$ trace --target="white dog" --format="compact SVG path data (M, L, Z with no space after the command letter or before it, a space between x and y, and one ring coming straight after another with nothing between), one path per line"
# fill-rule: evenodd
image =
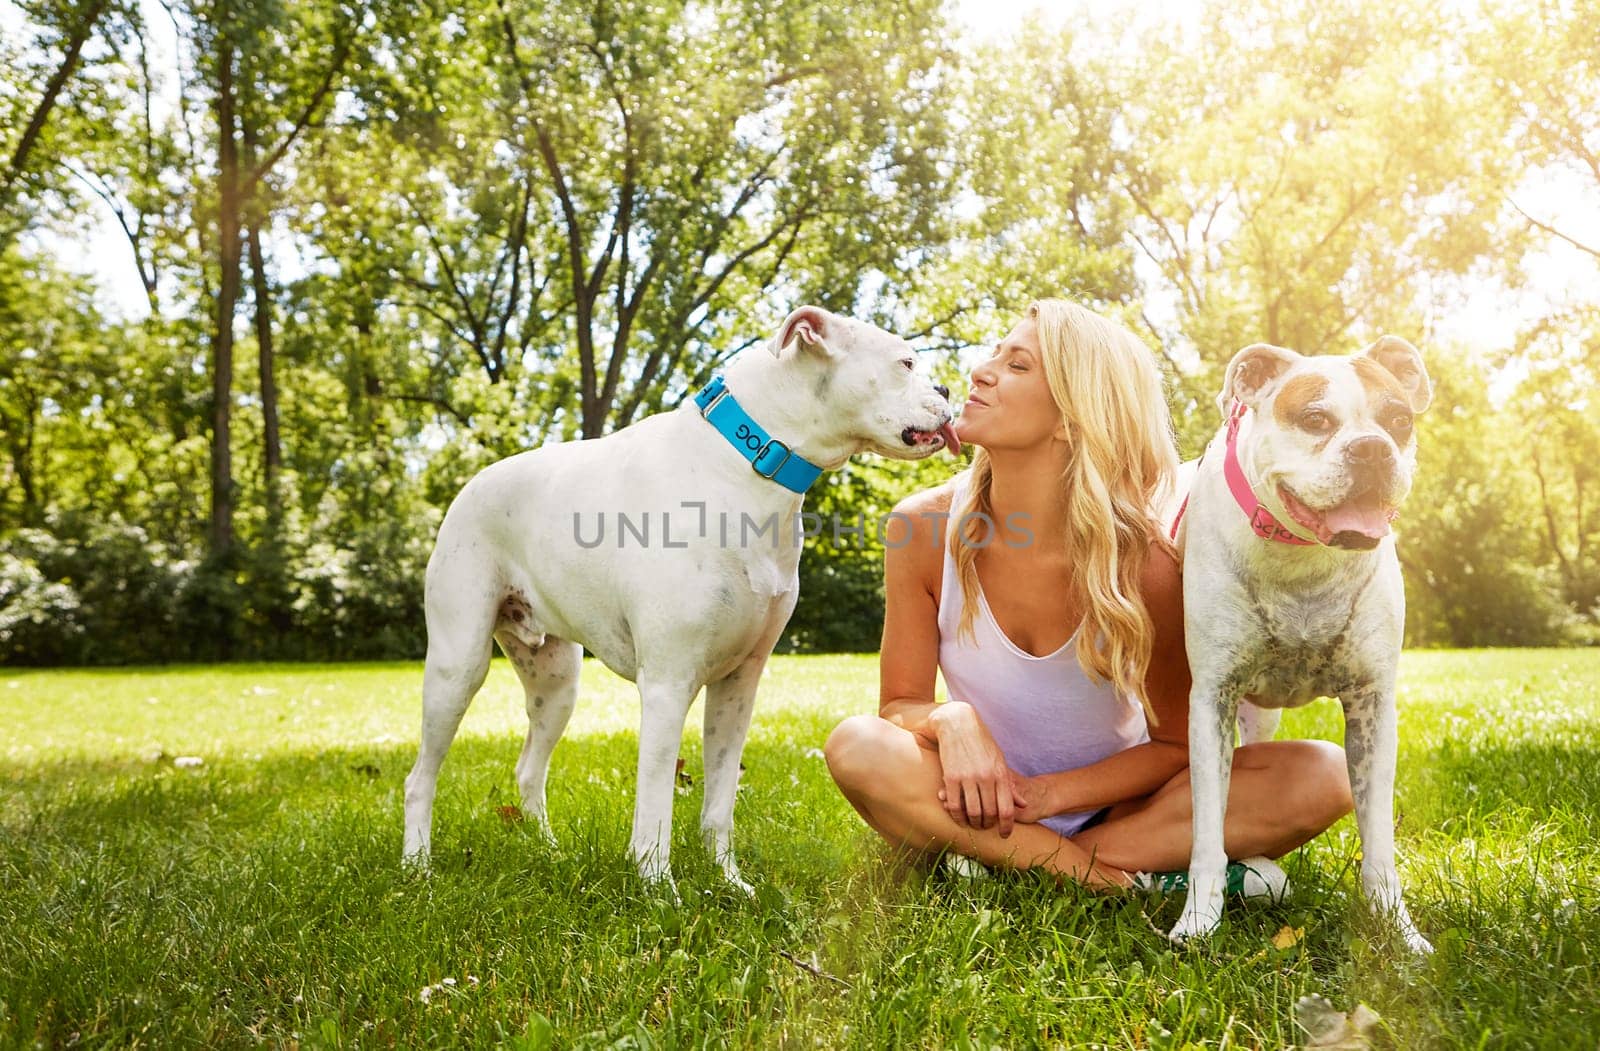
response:
M423 867L429 859L432 809L440 766L467 706L486 676L493 638L508 655L525 689L530 728L516 770L524 812L548 834L544 785L550 756L574 709L583 647L639 687L642 709L631 854L644 878L670 885L669 850L675 767L687 710L705 685L703 836L728 879L742 888L730 838L741 755L762 670L798 599L798 527L805 489L822 470L839 468L854 454L867 450L898 459L921 459L945 447L958 452L947 392L917 374L911 345L887 332L807 306L791 314L770 344L741 353L697 398L605 437L528 451L485 468L462 489L445 516L426 574L427 649L420 754L406 782L404 858Z
M1389 525L1411 485L1415 454L1412 418L1431 402L1431 385L1419 353L1406 341L1387 335L1358 355L1307 358L1289 350L1258 343L1239 352L1229 364L1220 403L1228 420L1195 468L1187 502L1174 526L1184 552L1183 583L1187 650L1193 676L1190 729L1194 840L1187 902L1171 936L1179 941L1208 933L1220 923L1224 894L1223 828L1237 712L1246 742L1271 738L1282 707L1300 706L1319 696L1338 697L1345 711L1348 766L1363 849L1362 882L1371 903L1389 915L1414 951L1430 950L1404 906L1395 860L1392 795L1397 751L1395 685L1404 621L1404 587Z

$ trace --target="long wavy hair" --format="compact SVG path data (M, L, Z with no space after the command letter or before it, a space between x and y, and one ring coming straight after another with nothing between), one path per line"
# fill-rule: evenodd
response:
M1171 418L1153 355L1137 337L1119 325L1065 299L1042 299L1029 306L1027 316L1035 321L1045 377L1068 436L1070 458L1059 485L1067 507L1065 534L1059 538L1077 569L1064 607L1084 610L1076 645L1076 657L1093 682L1111 682L1121 694L1138 699L1152 723L1156 719L1143 687L1152 652L1153 625L1139 588L1152 543L1170 548L1156 511L1173 486L1178 461ZM974 456L963 506L952 511L949 543L956 562L964 601L958 635L975 640L973 621L979 588L975 558L989 528L976 514L995 520L991 502L992 464L987 450L979 447Z

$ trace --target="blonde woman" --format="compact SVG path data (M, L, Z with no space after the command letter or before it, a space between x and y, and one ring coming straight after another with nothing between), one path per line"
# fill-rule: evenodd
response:
M979 447L970 468L946 484L907 498L889 523L879 714L847 718L825 745L829 768L839 788L869 825L892 843L926 851L950 851L992 866L1035 867L1105 890L1146 882L1176 890L1191 848L1187 730L1188 686L1179 565L1152 511L1169 493L1177 459L1158 371L1147 348L1126 329L1068 301L1041 299L971 374L971 391L956 430L962 441ZM1313 838L1352 808L1343 751L1328 742L1297 740L1250 744L1235 751L1224 842L1230 859L1246 859L1268 892L1282 890L1282 872L1259 856L1278 857ZM950 700L934 702L935 667L943 671ZM1253 887L1234 865L1235 889ZM1163 873L1171 877L1135 881L1135 873Z

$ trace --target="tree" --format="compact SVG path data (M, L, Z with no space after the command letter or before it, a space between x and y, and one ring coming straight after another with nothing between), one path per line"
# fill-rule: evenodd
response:
M1572 315L1556 314L1527 332L1518 355L1529 371L1515 392L1513 418L1524 438L1525 468L1531 476L1541 554L1557 571L1562 598L1576 614L1600 622L1600 401L1594 394L1600 387L1600 311L1591 308Z
M8 159L0 170L0 249L4 248L22 227L13 209L24 188L39 184L41 171L48 172L57 160L45 135L53 113L62 102L71 98L71 87L85 60L85 49L112 7L110 0L71 0L61 3L39 2L27 6L27 13L44 31L38 46L53 54L53 66L24 123L6 120L6 127L20 126L22 130L10 147ZM8 109L16 107L23 97L20 93L6 99ZM39 154L45 154L46 162L41 164Z
M1198 355L1207 392L1217 390L1217 369L1243 345L1262 340L1310 354L1351 351L1385 330L1422 338L1426 304L1439 298L1493 246L1498 190L1507 174L1501 122L1482 81L1459 61L1459 17L1430 5L1261 1L1205 8L1194 40L1175 27L1156 29L1127 58L1120 81L1130 148L1123 153L1117 183L1136 214L1132 239L1162 277L1146 296L1154 326L1169 349Z
M591 5L477 6L431 22L405 21L388 27L398 67L363 98L364 148L398 149L395 164L365 180L391 222L362 235L383 237L405 291L394 306L415 313L437 333L444 381L463 374L459 351L491 386L502 384L520 367L538 372L551 425L570 415L583 438L625 425L703 380L718 360L764 337L789 306L808 299L849 311L873 274L893 274L906 251L935 242L944 197L934 165L942 148L938 85L927 73L938 57L936 3L872 3L845 14L828 4L606 2ZM398 118L392 139L378 117Z
M932 337L934 347L949 350L995 341L1034 299L1065 295L1112 313L1134 314L1139 290L1128 240L1130 212L1112 183L1122 150L1115 141L1120 101L1113 94L1100 40L1073 30L1050 30L1034 21L1023 26L1012 40L978 48L967 63L946 71L958 89L953 108L956 148L947 169L959 215L949 226L945 243L925 253L883 297L908 323L912 338Z
M1517 247L1496 260L1499 279L1509 288L1536 284L1539 271L1559 270L1565 281L1541 290L1548 304L1543 315L1525 326L1504 361L1524 374L1510 402L1512 418L1522 435L1527 488L1534 494L1539 558L1559 583L1559 594L1573 615L1587 619L1591 632L1600 620L1600 514L1596 511L1600 449L1600 405L1594 397L1600 366L1600 241L1578 216L1600 214L1600 115L1591 102L1600 90L1600 62L1596 62L1595 35L1600 6L1592 0L1568 4L1543 3L1499 9L1469 43L1470 54L1508 116L1508 144L1516 174L1504 187L1505 220ZM1562 199L1579 204L1564 213L1549 202Z
M266 182L304 133L324 118L351 51L364 11L335 4L283 6L272 2L245 7L201 5L189 11L191 44L197 57L196 76L206 78L215 132L215 201L210 221L215 223L215 318L211 342L212 415L210 555L226 563L234 545L233 515L235 502L232 457L232 427L235 311L241 293L244 227L252 222L256 245L252 261L260 264L259 233ZM257 305L267 435L276 443L276 400L273 388L270 317L265 303ZM270 477L277 464L277 449L269 443L266 459ZM257 273L257 293L266 292L265 274Z

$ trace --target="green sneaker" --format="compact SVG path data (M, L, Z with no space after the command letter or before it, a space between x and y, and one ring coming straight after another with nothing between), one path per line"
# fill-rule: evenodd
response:
M1286 901L1292 892L1286 873L1273 861L1265 857L1254 857L1229 863L1226 870L1226 894L1248 900L1265 898L1275 902ZM1134 873L1134 888L1156 894L1171 894L1187 892L1189 883L1187 871L1149 872Z

